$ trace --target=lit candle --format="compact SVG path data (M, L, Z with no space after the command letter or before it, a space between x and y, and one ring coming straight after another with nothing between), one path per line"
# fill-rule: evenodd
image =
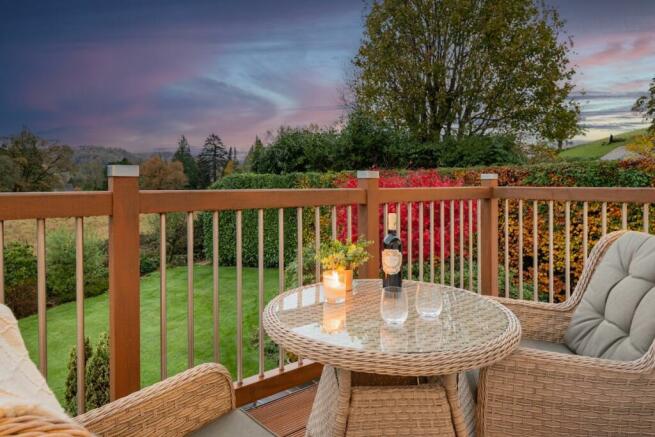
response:
M323 278L323 284L325 292L325 296L328 303L339 303L345 301L346 286L345 281L341 280L340 276L338 271L332 270L324 273Z

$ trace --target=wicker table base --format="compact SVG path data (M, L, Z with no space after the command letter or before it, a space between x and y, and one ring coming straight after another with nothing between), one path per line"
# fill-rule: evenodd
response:
M313 437L407 435L462 437L469 435L460 405L457 388L457 376L423 378L387 376L347 371L325 365L307 428L307 436Z

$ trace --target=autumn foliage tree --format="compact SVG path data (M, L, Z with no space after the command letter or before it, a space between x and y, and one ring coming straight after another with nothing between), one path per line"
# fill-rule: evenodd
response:
M23 129L20 133L4 139L0 145L0 170L2 174L0 181L4 190L17 192L38 191L49 191L63 186L64 182L63 176L73 168L72 159L73 151L69 146L60 144L40 137L27 129Z
M572 43L563 30L564 24L556 10L534 0L382 0L374 2L367 17L363 41L353 61L355 73L350 87L357 107L379 118L409 129L419 141L437 141L449 136L483 135L493 132L507 132L552 137L556 140L571 135L574 130L556 128L560 124L577 124L578 105L568 97L574 86L572 79L575 72L570 66L568 56Z
M157 190L174 189L182 189L187 185L188 181L187 177L184 172L183 164L179 161L167 161L156 155L151 157L141 165L140 173L141 173L140 187L143 189Z

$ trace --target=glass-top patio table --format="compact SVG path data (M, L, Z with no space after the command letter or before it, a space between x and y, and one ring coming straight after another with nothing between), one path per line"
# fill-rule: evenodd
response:
M408 296L409 316L403 325L395 326L386 324L380 314L380 300L382 285L380 280L358 280L343 304L326 303L322 285L314 284L287 291L271 301L264 310L264 327L270 337L285 350L325 365L307 429L308 435L356 435L358 429L375 434L378 427L387 434L392 426L405 431L414 427L417 433L462 436L467 434L465 422L458 398L458 373L487 366L507 356L517 347L520 340L520 325L518 319L505 307L493 300L462 289L415 281L404 281L403 287ZM437 319L422 319L415 310L415 295L418 287L439 287L444 297L443 311Z

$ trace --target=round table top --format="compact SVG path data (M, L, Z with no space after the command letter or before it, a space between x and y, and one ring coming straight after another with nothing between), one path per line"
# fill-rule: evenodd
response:
M381 280L358 280L343 304L326 303L322 284L314 284L290 290L274 298L264 310L264 327L273 341L296 355L336 367L361 372L395 375L418 376L449 374L489 365L505 357L517 347L520 340L520 323L511 311L496 301L462 289L435 284L407 280L403 281L403 292L407 292L409 316L402 326L387 325L380 315ZM422 319L415 310L415 295L419 287L434 287L440 289L444 297L443 310L438 318L431 320Z

